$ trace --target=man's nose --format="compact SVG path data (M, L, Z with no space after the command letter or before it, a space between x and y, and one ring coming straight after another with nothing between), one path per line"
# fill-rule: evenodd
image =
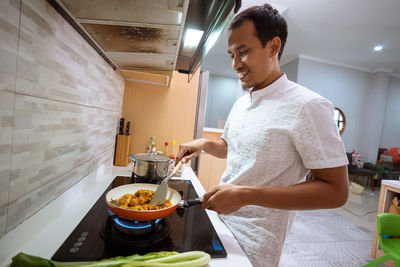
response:
M243 63L240 57L238 56L234 56L234 58L232 60L232 68L235 70L237 70L243 66Z

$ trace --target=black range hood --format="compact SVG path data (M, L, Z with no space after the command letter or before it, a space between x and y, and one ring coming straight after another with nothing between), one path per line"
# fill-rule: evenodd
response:
M189 74L189 79L193 75L200 65L202 61L231 20L233 16L241 7L241 0L231 1L233 0L190 0L186 20L177 58L175 69L182 73ZM185 42L188 40L188 31L193 30L203 32L201 38L196 47L187 49Z

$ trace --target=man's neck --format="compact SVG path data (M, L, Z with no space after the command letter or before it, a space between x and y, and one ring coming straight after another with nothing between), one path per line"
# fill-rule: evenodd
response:
M270 74L267 79L260 84L254 87L252 91L255 91L260 90L272 84L273 83L283 75L280 71L280 69L279 69Z

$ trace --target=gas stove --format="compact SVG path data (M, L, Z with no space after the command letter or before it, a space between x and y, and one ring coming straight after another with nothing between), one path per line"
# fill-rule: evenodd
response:
M181 252L199 250L207 252L214 258L226 257L226 252L218 236L205 211L196 206L178 210L165 218L154 221L131 221L117 216L110 211L106 204L105 196L108 191L118 186L131 183L131 177L117 176L114 180L52 257L51 259L56 261L73 262L91 261L120 256L124 256L159 251L176 251ZM178 191L184 200L193 199L198 197L193 186L189 180L170 180L168 183L170 187Z

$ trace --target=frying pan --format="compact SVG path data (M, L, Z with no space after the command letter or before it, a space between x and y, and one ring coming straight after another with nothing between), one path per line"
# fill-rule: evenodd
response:
M116 187L109 191L106 195L106 202L111 211L117 215L126 219L142 221L155 220L165 217L174 212L181 203L181 195L175 190L171 188L168 188L167 197L171 202L172 206L163 209L155 210L136 210L121 208L111 203L111 199L116 199L123 196L125 194L133 194L139 189L156 191L156 190L159 185L157 184L135 183L137 184L129 184ZM189 201L185 201L184 206L189 206L197 204L200 204L200 199Z

